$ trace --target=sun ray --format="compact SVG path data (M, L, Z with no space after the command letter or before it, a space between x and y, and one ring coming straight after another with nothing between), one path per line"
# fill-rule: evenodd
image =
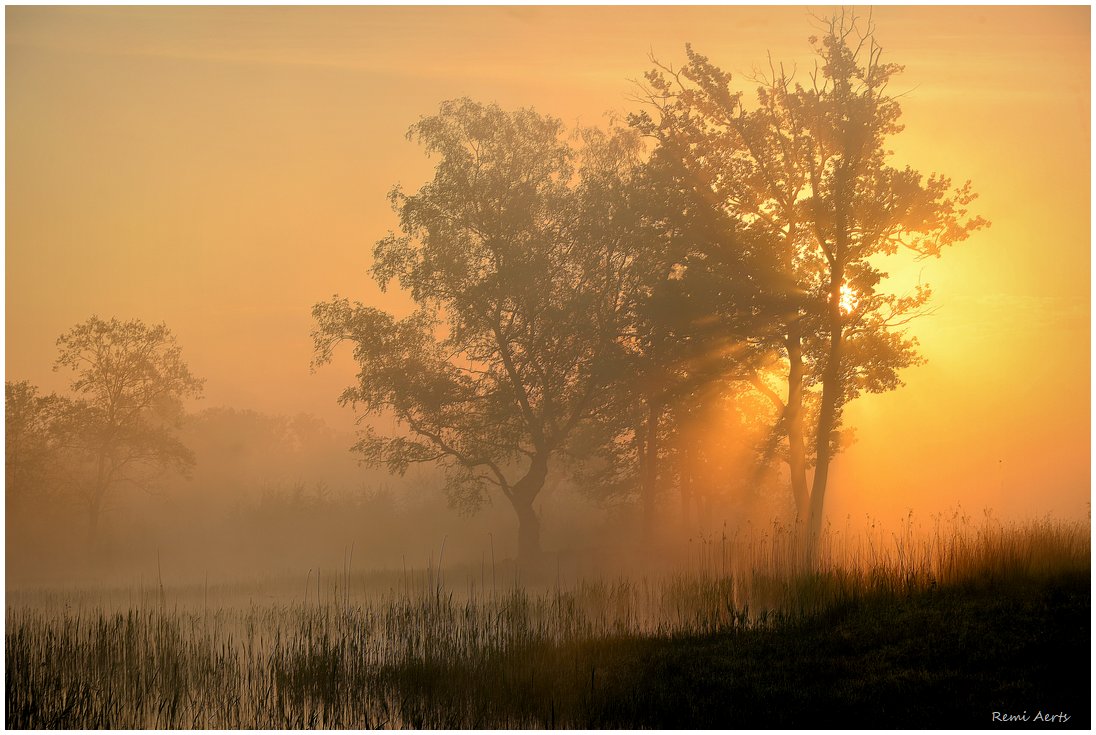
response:
M844 314L851 314L855 309L859 302L859 297L856 291L846 284L843 284L840 289L839 307Z

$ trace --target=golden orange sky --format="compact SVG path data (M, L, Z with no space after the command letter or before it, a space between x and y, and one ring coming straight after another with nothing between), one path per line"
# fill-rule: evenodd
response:
M196 374L207 378L205 403L275 412L311 412L345 428L353 417L334 402L355 371L348 358L311 375L310 307L335 293L364 300L381 299L366 275L372 244L396 223L384 196L397 181L412 189L428 175L431 163L403 136L408 126L446 99L465 95L509 107L531 105L572 122L601 123L606 112L630 110L630 81L645 72L648 53L679 64L687 41L729 71L747 74L771 55L807 66L813 21L803 7L96 8L7 7L6 366L8 380L28 379L48 390L64 388L65 378L51 372L56 336L92 314L168 322ZM923 515L960 504L977 515L987 505L1004 517L1042 513L1086 518L1090 488L1090 44L1088 7L981 7L876 7L873 15L886 56L907 68L898 80L907 130L892 143L899 161L975 182L977 210L994 224L937 261L893 264L897 282L930 281L940 312L914 326L929 364L906 372L906 389L862 399L846 412L860 440L837 461L828 500L831 518L867 513L891 518L910 506Z

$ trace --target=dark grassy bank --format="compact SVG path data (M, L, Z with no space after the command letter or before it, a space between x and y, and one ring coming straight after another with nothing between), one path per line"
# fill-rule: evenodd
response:
M1090 725L1090 576L1076 573L1033 579L989 579L944 589L917 590L906 596L881 593L849 601L825 612L761 629L742 629L705 636L615 638L515 652L474 665L419 667L389 673L403 694L402 713L406 723L424 727L498 726L500 720L535 727L635 728L986 728L1023 726L1089 729ZM993 714L1027 716L1030 720L1006 724L993 720ZM1034 720L1039 713L1070 716L1065 723Z

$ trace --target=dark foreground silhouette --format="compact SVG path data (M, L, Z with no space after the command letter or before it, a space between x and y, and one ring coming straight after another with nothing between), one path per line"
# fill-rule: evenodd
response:
M652 728L991 728L1009 726L1088 728L1090 724L1090 579L1078 574L1004 584L989 580L956 588L919 591L907 597L882 594L769 629L746 629L708 636L598 640L566 650L515 652L504 665L460 666L418 672L410 697L423 708L411 722L423 726L496 726L502 708L514 722L537 727ZM1028 721L1004 721L1027 714ZM460 713L456 720L447 719L446 712Z
M97 614L80 611L49 616L9 608L6 649L7 725L13 728L190 727L643 728L980 728L1024 726L1088 729L1090 722L1090 574L1076 567L1042 574L987 575L948 585L887 582L873 587L866 577L851 589L838 574L807 578L804 598L831 599L813 612L791 610L760 621L712 611L721 621L710 634L614 634L615 622L597 634L554 639L538 634L537 613L553 624L586 626L563 595L551 594L539 602L518 588L490 608L457 604L444 592L375 609L339 605L246 607L235 620L227 609L187 613L155 601L149 608ZM705 587L693 585L674 594L682 601Z

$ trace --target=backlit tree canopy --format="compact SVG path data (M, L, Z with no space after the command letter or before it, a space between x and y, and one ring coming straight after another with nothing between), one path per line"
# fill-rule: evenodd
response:
M790 287L783 294L784 306L774 317L770 338L785 360L786 398L772 394L781 411L781 428L788 438L793 490L801 518L809 520L813 538L819 530L830 462L839 445L843 407L862 391L879 392L899 386L898 370L917 363L916 340L902 329L929 299L927 286L902 296L884 292L879 258L907 250L917 257L934 257L988 223L966 212L974 196L968 183L957 187L947 177L890 165L887 139L901 131L899 105L888 86L901 67L884 61L872 28L843 13L827 21L822 36L811 39L818 57L813 69L797 78L775 63L760 83L754 105L731 87L731 76L689 47L687 63L679 69L660 64L647 75L643 96L646 109L632 116L633 125L659 142L660 153L677 161L684 182L702 192L713 208L724 211L746 227L763 232ZM821 391L816 423L809 431L804 425L804 390ZM815 472L810 489L807 483L807 434L813 435Z
M373 414L390 411L405 431L387 436L366 429L358 446L365 459L402 472L410 463L439 460L447 467L449 496L460 505L476 506L491 486L508 499L519 518L521 557L534 558L539 550L539 521L533 506L547 475L549 463L578 425L595 412L619 356L619 339L633 305L637 285L629 240L628 183L639 161L636 137L626 131L578 130L568 139L561 122L528 109L513 112L463 99L450 102L412 127L409 135L438 159L432 179L411 195L395 189L390 196L402 229L377 243L373 276L385 288L393 280L416 301L418 311L402 320L375 308L337 298L314 307L317 362L326 362L339 342L352 342L359 380L341 398Z
M581 442L569 455L588 462L579 478L604 477L614 493L633 485L643 497L649 536L659 490L673 484L685 493L697 466L724 467L726 454L743 452L714 441L706 451L691 440L713 400L730 404L741 440L754 442L758 468L737 469L739 487L779 455L788 462L792 498L810 544L819 534L831 460L843 445L843 409L861 393L890 391L901 385L898 371L922 361L907 325L924 311L931 292L926 284L900 295L887 291L883 259L906 251L916 258L935 257L988 223L967 211L975 196L969 185L892 164L887 140L901 131L899 102L887 89L901 67L885 62L872 28L843 13L827 21L820 37L812 38L817 64L798 78L775 63L759 78L755 102L732 87L732 77L690 47L683 67L658 64L647 75L628 131L577 130L567 139L560 122L527 109L510 112L464 99L448 102L409 131L437 161L433 178L412 195L396 188L390 196L402 227L375 247L373 275L383 287L395 280L419 307L404 319L340 298L314 307L316 360L326 362L339 342L350 341L361 373L341 399L376 415L390 410L404 430L383 436L367 429L358 447L365 459L402 472L412 462L440 461L448 467L450 498L471 508L494 485L513 505L520 521L522 556L536 556L540 526L533 505L548 472L548 460L581 431ZM747 407L751 390L773 410L767 440L755 437L762 415Z

